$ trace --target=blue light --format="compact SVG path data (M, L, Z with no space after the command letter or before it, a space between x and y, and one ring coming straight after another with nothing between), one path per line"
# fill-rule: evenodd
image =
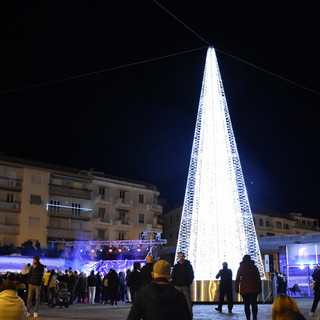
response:
M58 207L63 208L74 209L83 211L87 212L91 212L93 210L89 208L79 208L70 206L56 205L50 204L46 204L46 209L47 211L49 207Z

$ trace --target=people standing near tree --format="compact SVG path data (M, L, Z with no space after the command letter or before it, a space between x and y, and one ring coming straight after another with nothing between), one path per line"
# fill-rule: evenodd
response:
M167 261L163 260L159 260L154 265L152 275L153 279L152 282L137 292L136 296L128 316L127 320L138 320L142 319L147 320L190 320L192 319L185 296L185 295L169 283L171 267Z
M97 278L96 278L94 270L91 270L90 274L87 278L87 282L89 298L89 303L91 304L95 304L95 300L94 302L96 289L97 282Z
M185 295L189 308L189 309L192 316L192 305L190 295L190 287L193 281L194 277L193 267L192 266L189 260L186 260L183 252L178 252L178 262L174 265L172 273L172 284L180 291Z
M225 295L227 297L228 307L228 312L232 314L233 302L233 298L232 277L232 270L228 268L228 263L224 261L222 265L223 267L216 276L216 279L222 278L220 279L219 290L219 298L218 307L214 308L221 313Z
M140 272L141 278L141 287L145 287L146 285L152 281L152 274L154 261L152 256L150 255L148 255L146 259L146 264L142 267Z
M314 297L313 302L309 316L314 316L314 314L320 300L320 265L318 264L316 268L313 272L311 276L312 276L314 283Z
M235 289L236 293L240 293L242 297L244 304L244 309L247 320L250 320L250 315L252 311L253 320L257 320L258 309L257 300L258 295L261 291L261 281L260 274L258 269L255 265L253 259L252 261L250 255L244 255L242 262L240 262L240 266L237 273L235 284ZM251 310L249 309L251 305Z
M44 270L44 266L40 263L40 259L38 255L33 257L33 262L32 266L31 266L28 274L29 278L29 285L27 301L27 316L30 316L30 309L31 311L33 297L35 296L35 309L33 315L34 319L38 317L38 313L40 301L40 292L41 286Z

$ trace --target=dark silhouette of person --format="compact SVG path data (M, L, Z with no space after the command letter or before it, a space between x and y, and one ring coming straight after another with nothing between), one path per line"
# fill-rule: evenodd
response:
M233 298L232 277L232 270L228 269L228 265L227 262L223 262L222 267L223 265L223 267L216 276L216 280L220 278L219 293L219 298L218 307L215 309L221 313L225 295L227 297L228 307L228 312L232 314L233 302Z
M313 302L309 316L314 316L314 314L320 300L320 265L318 265L311 275L315 283L314 290L314 297Z
M244 304L244 309L247 320L250 320L250 315L252 310L253 320L257 320L258 309L257 300L258 295L261 291L261 286L262 288L260 274L258 269L255 265L253 259L252 261L250 255L244 255L242 262L240 262L240 266L237 273L235 284L235 289L236 293L240 293L242 297ZM251 305L251 311L249 310Z

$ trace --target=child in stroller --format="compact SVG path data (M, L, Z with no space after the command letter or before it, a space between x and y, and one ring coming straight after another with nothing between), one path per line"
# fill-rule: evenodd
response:
M55 296L53 300L50 304L50 307L53 308L56 306L60 306L61 309L63 305L64 306L67 308L69 307L70 301L70 297L71 293L69 291L68 293L67 284L64 282L60 282L56 284Z

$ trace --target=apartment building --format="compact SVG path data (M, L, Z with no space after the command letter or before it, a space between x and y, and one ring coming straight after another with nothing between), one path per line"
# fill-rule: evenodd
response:
M262 213L253 213L253 218L258 238L273 236L278 236L291 234L310 233L319 232L319 220L314 218L305 217L300 213L290 213L286 215L281 215L264 208L260 208ZM182 206L162 214L161 218L163 221L163 238L167 239L167 246L176 246L178 237L182 210Z
M140 239L142 233L147 234L150 239L154 238L157 233L162 232L162 226L158 224L158 216L162 214L162 206L158 204L159 191L156 186L143 182L117 177L109 176L101 172L86 171L0 155L0 246L8 245L19 246L27 240L39 241L42 247L46 247L50 243L62 241L89 240L135 240Z

